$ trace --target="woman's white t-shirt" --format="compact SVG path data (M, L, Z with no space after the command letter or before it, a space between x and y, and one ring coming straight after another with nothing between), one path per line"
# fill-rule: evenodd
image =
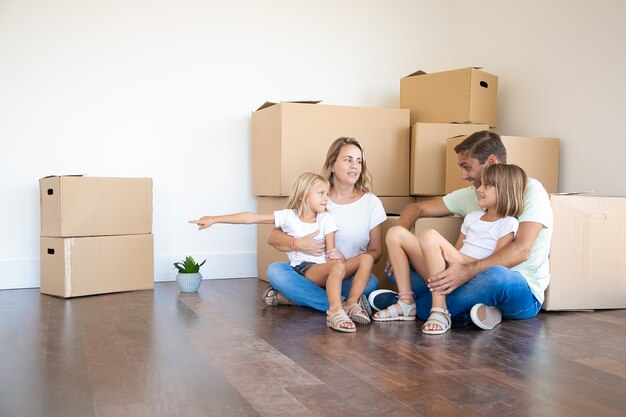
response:
M378 197L371 193L366 193L359 200L346 204L337 204L329 199L327 207L339 228L335 236L335 246L343 255L347 259L361 254L367 252L370 236L369 237L370 230L377 226L385 221L387 217L382 203Z

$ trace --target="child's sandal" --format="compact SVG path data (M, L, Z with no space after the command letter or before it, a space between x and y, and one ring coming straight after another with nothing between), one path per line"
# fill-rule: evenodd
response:
M273 306L275 306L279 304L278 297L278 291L275 290L271 285L267 285L263 293L262 298L265 304Z
M388 307L387 309L378 312L378 318L375 314L372 319L375 321L383 322L390 321L413 321L417 318L415 317L416 307L416 303L414 302L411 304L405 303L402 299L398 299L397 303ZM396 305L400 307L402 315L399 314Z
M365 310L361 306L359 303L355 303L345 309L346 312L350 319L351 320L356 323L365 325L371 322L370 318Z
M435 335L442 334L446 333L451 327L451 316L448 310L441 308L437 307L433 307L430 311L431 313L429 317L422 327L422 332L425 334ZM440 329L431 330L424 328L428 325L436 325L440 327Z
M327 326L337 331L350 333L357 332L355 327L350 328L342 327L342 324L347 323L353 323L348 316L343 308L339 308L336 312L332 313L329 311L325 312L327 313L326 322Z

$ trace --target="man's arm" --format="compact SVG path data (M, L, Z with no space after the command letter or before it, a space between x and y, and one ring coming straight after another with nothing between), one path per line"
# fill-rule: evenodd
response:
M276 249L282 252L287 252L295 250L314 256L321 256L324 252L325 248L325 244L324 240L317 240L313 238L319 234L319 230L300 238L294 238L286 234L279 228L273 228L267 238L267 243Z
M424 217L443 217L452 214L446 206L442 197L437 197L435 198L410 204L401 212L398 224L408 230L411 230L418 219Z
M441 272L432 276L428 280L428 285L431 290L440 294L445 295L450 293L480 273L493 266L498 265L509 267L515 266L527 260L530 255L533 246L537 238L543 227L541 223L531 222L520 222L520 225L515 240L510 243L486 258L465 264L459 264L448 258L444 251L444 257L449 264L448 268Z

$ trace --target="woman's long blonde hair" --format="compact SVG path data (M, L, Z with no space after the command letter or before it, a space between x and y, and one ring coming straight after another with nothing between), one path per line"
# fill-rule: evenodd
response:
M493 186L496 191L496 213L501 217L511 216L516 217L520 216L524 207L524 199L523 199L527 184L527 176L524 170L516 165L495 163L497 164L490 164L483 169L481 183L486 186Z
M358 190L365 192L370 192L372 189L372 177L367 168L365 153L363 147L357 139L349 137L340 137L332 143L328 151L325 162L323 166L321 174L326 177L332 188L334 185L334 181L332 167L336 161L342 147L346 145L354 145L360 149L362 156L361 174L355 185Z
M320 183L330 185L328 180L324 176L309 172L305 172L297 177L293 184L288 202L286 208L294 210L298 216L302 216L305 210L313 211L309 205L306 198L314 184Z

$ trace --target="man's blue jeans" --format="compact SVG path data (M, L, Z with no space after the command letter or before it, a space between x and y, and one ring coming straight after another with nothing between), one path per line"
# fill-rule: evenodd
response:
M295 271L288 263L278 262L270 265L267 270L267 276L272 287L281 293L291 301L301 306L309 307L320 311L325 312L329 309L328 301L325 289L320 287ZM375 275L372 274L364 292L367 296L373 291L379 288L379 282ZM351 277L343 280L342 285L342 296L347 298L349 293L353 278Z
M540 310L541 304L533 295L527 282L519 272L500 266L494 266L484 271L457 289L446 297L447 307L455 321L467 324L471 323L469 312L473 305L480 303L490 306L498 307L501 311L504 318L511 319L524 319L534 317ZM418 319L425 320L429 317L432 304L432 294L423 279L415 270L411 267L411 285L416 297ZM395 284L395 278L392 274L390 278Z

